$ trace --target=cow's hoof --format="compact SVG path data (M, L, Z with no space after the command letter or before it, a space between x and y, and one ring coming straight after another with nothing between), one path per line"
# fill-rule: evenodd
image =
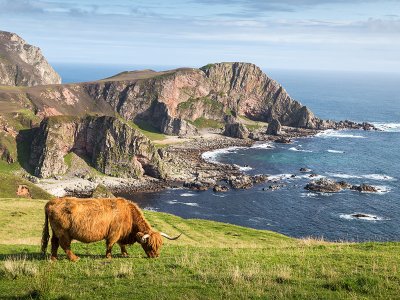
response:
M75 256L73 257L72 258L71 256L70 261L75 262L76 262L81 259L79 258L81 257Z
M129 254L127 253L122 253L122 255L121 253L122 257L129 257Z
M55 262L58 260L57 256L51 256L50 259L50 261Z

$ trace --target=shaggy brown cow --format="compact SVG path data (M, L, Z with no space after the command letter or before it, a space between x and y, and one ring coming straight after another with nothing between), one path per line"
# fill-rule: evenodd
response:
M79 259L71 250L71 240L77 240L86 243L94 242L102 240L106 240L106 257L111 259L111 251L114 244L118 242L123 256L128 256L126 246L137 242L141 244L148 257L153 258L159 256L160 250L163 242L162 236L172 240L178 239L180 235L173 238L164 233L154 231L148 222L146 221L142 212L137 205L122 198L106 199L88 199L66 198L60 198L49 201L45 207L45 221L42 238L42 253L46 253L48 242L50 237L49 232L49 221L52 229L51 248L51 259L56 261L58 248L60 244L67 256L71 261L75 261Z

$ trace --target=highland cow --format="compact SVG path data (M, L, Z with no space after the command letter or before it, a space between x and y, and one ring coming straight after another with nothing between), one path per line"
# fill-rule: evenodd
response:
M49 233L49 222L52 230L51 247L51 260L57 260L57 252L59 245L65 252L69 260L74 261L80 259L71 250L71 240L77 240L86 243L96 242L102 240L106 240L106 257L111 258L112 247L116 242L120 245L122 256L128 256L126 246L136 242L140 243L145 252L149 258L154 258L159 256L161 247L163 243L162 236L175 241L180 235L172 238L165 233L154 231L137 205L122 198L106 199L80 199L67 197L52 200L47 203L45 207L45 220L42 238L42 253L46 254L47 247L50 236Z

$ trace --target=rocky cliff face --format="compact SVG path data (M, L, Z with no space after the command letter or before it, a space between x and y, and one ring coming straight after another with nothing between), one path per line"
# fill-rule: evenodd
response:
M129 178L139 177L145 174L157 178L163 178L165 174L163 165L157 151L147 138L124 122L113 117L86 117L82 118L62 116L45 118L37 130L31 149L30 164L35 167L35 175L44 178L65 173L68 168L64 158L69 152L73 152L83 158L96 169L106 175Z
M83 86L91 98L107 102L123 117L129 120L145 120L150 122L162 132L168 134L188 134L196 132L188 125L188 121L193 122L200 118L209 119L223 122L225 115L233 111L251 119L269 122L276 118L282 125L297 127L318 128L322 126L322 121L314 116L307 108L291 98L282 86L262 72L257 66L247 63L219 63L206 66L200 69L180 69L159 73L147 70L140 72L127 72L97 83L88 83Z
M0 85L21 86L31 86L49 84L57 84L61 83L61 78L48 63L42 54L39 48L28 44L20 37L16 34L2 31L0 31Z
M160 132L171 135L192 135L198 133L194 124L200 128L199 124L224 123L225 116L231 114L245 116L252 120L270 122L275 119L284 126L307 128L312 129L345 128L347 123L338 123L320 120L309 109L290 97L281 85L267 76L262 70L253 64L245 63L218 63L205 66L200 69L192 69L188 68L159 72L148 70L121 73L113 77L98 81L85 83L62 85L42 86L13 90L0 89L0 101L4 100L17 102L27 98L36 115L43 117L62 115L78 115L95 114L112 116L116 113L126 120L138 123L143 122L157 128Z

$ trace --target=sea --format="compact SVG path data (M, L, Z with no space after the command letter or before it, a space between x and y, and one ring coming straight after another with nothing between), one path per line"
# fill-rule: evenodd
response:
M217 163L237 164L247 174L268 174L278 182L279 190L268 189L273 183L259 184L248 190L231 190L226 193L215 193L211 190L198 192L181 189L170 189L154 193L139 193L124 195L145 209L170 213L181 217L214 220L253 228L270 230L298 238L321 238L332 241L400 241L400 73L370 73L327 71L275 70L263 70L283 86L293 98L310 108L315 115L323 119L365 121L375 124L381 131L346 130L340 131L327 130L313 137L297 139L292 145L261 143L245 148L230 148L204 153L202 158ZM149 66L128 66L56 65L55 69L61 74L64 82L90 81L111 76L124 70L147 69L162 70L175 67ZM378 189L378 193L363 193L348 190L337 193L315 193L305 190L304 186L313 179L306 173L300 172L300 168L308 168L320 178L324 177L357 185L364 183L372 185ZM362 214L361 218L353 215Z

